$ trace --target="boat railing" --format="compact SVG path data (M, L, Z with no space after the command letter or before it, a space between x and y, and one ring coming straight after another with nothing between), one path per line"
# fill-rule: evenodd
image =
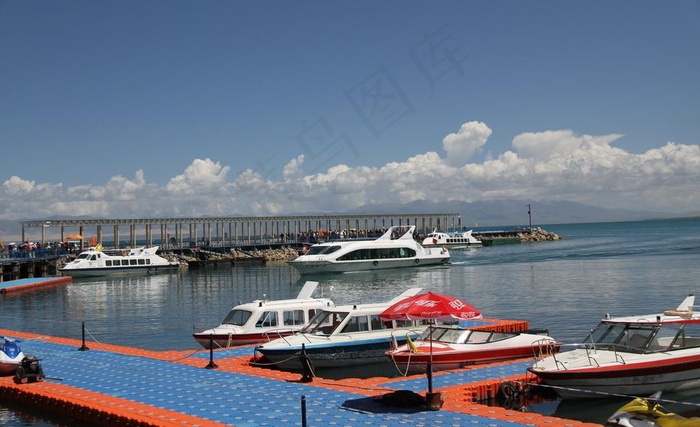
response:
M545 338L541 338L543 339L538 339L531 343L534 359L538 361L550 356L554 356L559 350L561 346L561 343Z
M287 336L294 333L295 332L293 329L289 328L279 328L281 329L277 329L265 331L262 335L269 341Z

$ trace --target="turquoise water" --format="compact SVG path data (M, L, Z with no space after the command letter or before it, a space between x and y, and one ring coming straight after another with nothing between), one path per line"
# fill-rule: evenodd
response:
M482 311L485 317L528 320L533 328L546 328L556 339L575 344L605 315L642 314L676 307L687 294L700 292L700 220L658 221L557 225L542 225L543 229L559 234L564 240L488 247L453 252L450 266L389 271L308 277L321 283L317 294L333 299L336 303L375 302L389 299L410 287L422 287L426 290L460 296ZM102 279L75 279L70 285L0 297L0 328L80 339L84 321L89 340L155 350L194 350L199 348L190 334L195 330L217 326L233 305L266 296L272 299L292 298L297 294L306 279L284 263L270 265L231 266L227 264L169 274ZM54 421L47 422L26 417L0 405L0 424L12 426L60 425Z

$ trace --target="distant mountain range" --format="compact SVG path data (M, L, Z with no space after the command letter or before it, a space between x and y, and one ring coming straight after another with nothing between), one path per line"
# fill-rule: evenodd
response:
M327 214L332 215L365 214L369 215L378 214L456 213L461 215L463 227L528 225L528 202L530 205L533 225L600 222L636 221L654 219L664 219L684 217L700 217L700 212L691 212L684 214L673 214L665 212L602 208L568 201L546 201L500 200L498 201L484 201L468 202L456 201L442 202L416 201L401 205L387 203L366 205L353 210L341 212L327 212L309 211L292 215L312 215ZM52 219L50 218L27 218L15 220L0 220L0 241L5 243L21 238L21 220ZM76 219L80 217L61 218L64 219Z

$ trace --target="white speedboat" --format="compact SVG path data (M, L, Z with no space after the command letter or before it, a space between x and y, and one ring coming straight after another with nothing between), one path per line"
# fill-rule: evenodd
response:
M319 310L336 306L331 300L326 298L311 298L319 282L307 281L298 295L295 299L277 300L258 300L234 306L218 327L192 334L197 342L205 348L221 348L239 345L265 342L298 332Z
M614 394L641 396L657 392L682 392L700 388L700 315L693 312L694 295L689 295L676 309L652 314L621 317L611 317L607 315L576 349L559 353L535 362L528 370L535 375L545 384L551 386L563 399L604 397Z
M98 246L81 253L72 261L59 270L63 274L75 277L98 276L139 272L146 272L150 273L166 269L175 269L179 267L179 261L167 259L157 255L158 246L133 248L124 250L104 251Z
M473 247L481 247L483 242L472 235L473 230L469 230L461 233L446 233L435 230L423 239L422 244L425 248L436 247L445 247L449 249L465 249Z
M327 273L335 273L435 265L440 265L448 263L450 259L449 251L445 248L425 248L414 239L415 226L395 226L390 228L380 237L375 240L354 240L326 242L313 245L306 252L289 263L302 274Z
M325 309L314 317L298 334L278 339L256 347L255 351L262 354L264 363L273 365L283 370L303 370L301 358L302 351L315 368L327 368L360 365L387 361L385 352L391 348L393 343L400 344L406 341L406 335L416 337L428 326L424 322L408 321L385 321L380 318L380 313L396 302L418 293L421 288L411 288L391 301L382 303L346 305Z
M0 376L10 375L14 375L20 365L21 361L25 358L23 353L18 345L16 340L9 337L1 337L3 340L3 344L0 348Z
M442 325L431 328L425 331L416 341L410 340L405 344L386 352L387 356L393 361L401 372L408 373L421 373L426 372L428 363L432 362L432 371L462 368L476 364L481 364L528 357L535 358L550 354L558 350L560 344L550 337L542 334L523 332L499 332L484 330L474 330L461 328L457 326Z

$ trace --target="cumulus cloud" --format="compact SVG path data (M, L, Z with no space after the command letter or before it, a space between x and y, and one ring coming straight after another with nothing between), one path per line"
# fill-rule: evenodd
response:
M446 163L452 166L459 167L464 166L467 161L479 150L485 145L492 132L492 130L482 122L471 121L463 124L457 133L451 133L443 138L443 149L447 152Z
M433 150L377 167L337 165L311 174L304 172L304 155L293 158L282 169L279 180L250 169L229 180L230 168L210 159L196 159L163 187L147 182L145 171L137 171L132 178L117 176L102 184L76 186L64 189L61 184L38 183L16 176L8 178L0 188L0 219L16 219L82 215L100 217L140 217L258 215L279 215L302 212L338 212L373 203L407 203L419 200L438 202L452 200L468 201L505 199L565 200L605 207L681 212L700 211L700 194L697 187L700 180L700 146L670 142L641 154L633 154L612 146L622 135L580 135L570 130L553 130L523 133L513 138L511 150L490 157L479 163L469 161L478 150L486 149L491 130L482 122L467 122L456 132L443 138L444 158Z
M607 135L603 136L577 135L570 130L559 130L557 131L548 131L536 133L522 133L514 138L512 144L513 147L520 157L526 158L547 159L551 157L567 157L583 146L608 146L613 142L623 136L618 134Z

